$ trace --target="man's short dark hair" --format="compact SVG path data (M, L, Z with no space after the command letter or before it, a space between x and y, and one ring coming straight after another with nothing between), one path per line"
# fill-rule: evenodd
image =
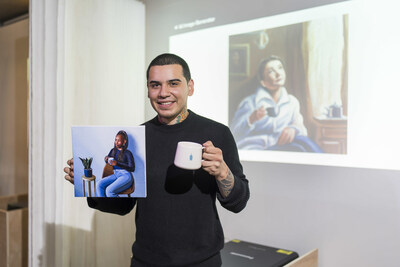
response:
M188 83L191 79L191 76L189 67L185 60L178 56L174 54L165 53L158 56L152 60L148 67L146 74L147 80L149 79L149 72L151 67L154 66L159 66L177 64L181 66L182 67L183 75Z
M264 75L265 67L266 66L268 62L276 60L280 61L285 68L283 60L279 57L274 55L272 55L267 58L263 59L260 63L258 69L258 77L259 81L262 81L264 79Z

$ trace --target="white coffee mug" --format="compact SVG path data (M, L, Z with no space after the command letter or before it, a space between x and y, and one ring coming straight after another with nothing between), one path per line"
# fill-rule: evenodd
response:
M201 144L192 142L183 141L179 142L178 141L174 162L175 165L180 168L190 170L195 170L201 168L203 148Z
M108 163L111 164L114 159L113 157L108 157Z

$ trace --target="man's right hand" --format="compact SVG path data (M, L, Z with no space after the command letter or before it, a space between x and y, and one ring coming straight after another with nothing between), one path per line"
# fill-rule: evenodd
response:
M73 158L71 158L71 159L67 161L67 164L70 166L64 168L64 172L66 173L65 178L67 180L73 184L74 184L74 179Z

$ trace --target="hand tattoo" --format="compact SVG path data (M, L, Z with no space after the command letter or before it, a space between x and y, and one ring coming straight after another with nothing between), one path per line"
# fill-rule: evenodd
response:
M229 195L233 188L234 182L234 177L231 171L229 169L227 177L221 180L217 180L217 182L220 192L222 195L222 196L226 198Z

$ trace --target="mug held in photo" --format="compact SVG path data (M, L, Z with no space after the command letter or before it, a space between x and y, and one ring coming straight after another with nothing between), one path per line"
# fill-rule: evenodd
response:
M190 170L195 170L201 168L203 148L201 144L192 142L180 141L182 142L178 142L174 162L175 165L180 168Z

